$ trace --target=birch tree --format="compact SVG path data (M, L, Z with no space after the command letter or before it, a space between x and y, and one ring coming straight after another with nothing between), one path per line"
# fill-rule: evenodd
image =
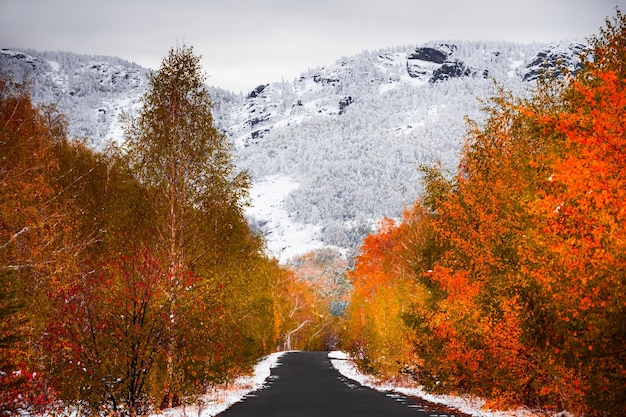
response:
M192 46L172 48L162 62L160 69L150 76L150 87L143 99L143 109L139 117L128 125L126 133L130 161L140 181L149 189L160 247L156 249L163 258L169 282L162 283L170 308L170 334L174 335L181 303L180 296L189 290L183 286L183 275L191 269L210 271L218 261L218 245L229 237L221 232L226 227L234 230L234 224L241 226L243 221L241 202L247 191L248 179L245 173L236 173L230 154L230 145L225 135L214 126L211 111L212 105L205 83L205 75L201 67L200 56L195 55ZM167 347L167 379L165 396L168 407L172 405L173 397L171 387L174 377L174 348L176 341L172 339ZM209 282L197 285L205 290L211 287Z

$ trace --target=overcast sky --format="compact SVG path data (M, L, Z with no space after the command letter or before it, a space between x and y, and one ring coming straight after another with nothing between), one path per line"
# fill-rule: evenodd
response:
M348 56L364 51L402 45L414 45L433 40L505 40L519 42L550 42L569 39L581 39L597 33L606 18L615 16L615 5L626 13L626 0L309 0L100 0L0 0L0 47L14 47L116 56L156 69L170 48L183 42L193 45L197 53L203 55L203 67L209 75L209 84L244 93L263 83L284 80L291 81L307 69L330 64L343 56Z

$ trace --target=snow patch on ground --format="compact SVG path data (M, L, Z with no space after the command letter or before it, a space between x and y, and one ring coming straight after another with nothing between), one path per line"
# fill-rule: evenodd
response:
M108 130L107 141L100 144L96 147L97 150L102 151L109 141L120 146L124 144L124 127L122 118L123 112L135 116L141 111L142 103L138 92L131 96L115 99L109 102L105 102L104 105L106 109L114 114L112 122Z
M517 72L519 68L523 65L524 61L522 60L510 60L510 68L507 74L509 78L513 78L517 76Z
M60 64L58 62L49 60L47 62L51 67L54 72L59 72L60 68Z
M183 417L187 416L210 417L215 416L229 408L234 404L241 401L252 392L264 388L265 382L270 375L272 369L280 364L279 359L286 352L276 352L265 357L256 365L253 375L240 377L230 384L218 386L197 400L196 404L183 407L174 408L163 411L161 414L155 414L151 417Z
M401 387L380 381L370 375L366 375L360 372L355 364L347 353L340 351L334 351L329 353L329 358L332 364L342 375L359 383L364 386L386 393L391 392L410 397L416 397L421 398L429 402L443 405L454 408L464 413L479 417L532 417L537 415L526 409L522 409L503 411L491 411L482 409L486 401L481 399L448 395L436 395L428 393L421 387Z
M68 77L60 71L61 67L59 63L55 61L47 60L47 61L53 71L49 73L50 80L58 87L61 92L66 93L68 92Z
M299 183L287 176L279 175L265 177L254 182L250 190L250 195L252 202L251 207L246 208L246 216L261 226L265 236L268 254L277 258L280 262L284 263L296 256L321 248L328 246L319 239L320 227L315 225L299 223L293 220L285 207L284 201L288 195L299 187Z

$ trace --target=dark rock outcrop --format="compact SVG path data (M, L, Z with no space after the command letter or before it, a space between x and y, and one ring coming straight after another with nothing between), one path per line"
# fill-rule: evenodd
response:
M455 78L475 75L477 71L473 68L466 65L462 60L458 59L453 60L444 62L441 67L435 70L430 80L431 83L447 80L451 78Z
M250 119L245 123L251 128L253 128L260 123L265 122L269 120L269 115L263 115L265 116L255 117Z
M324 85L327 84L335 85L335 84L340 82L340 80L336 78L328 78L324 77L320 74L315 74L313 77L313 81L317 83L320 83Z
M455 45L445 44L439 44L441 45L419 47L415 49L415 51L407 55L407 70L410 77L417 78L427 79L433 74L433 65L439 65L443 64L450 59L450 57L457 48Z
M37 59L33 57L20 52L15 52L5 48L0 49L0 53L10 58L11 58L23 61L27 63L35 70L36 66Z
M432 69L426 68L407 59L407 71L410 77L415 78L425 78L429 77L432 73Z
M259 139L263 137L266 133L269 133L270 129L264 129L260 130L254 131L251 133L251 138L254 139Z
M431 47L419 47L412 53L407 56L407 59L416 59L439 64L443 64L446 60L450 54L445 51Z
M343 98L339 101L339 115L344 114L346 106L347 107L354 102L352 96L348 96Z
M269 86L269 84L263 84L258 86L247 95L248 100L249 99L258 97L265 89L265 88Z
M523 73L523 81L534 81L541 77L556 78L563 76L565 72L569 71L574 73L582 68L582 63L579 56L588 49L588 46L580 43L573 43L566 49L561 49L557 46L542 49L527 65Z

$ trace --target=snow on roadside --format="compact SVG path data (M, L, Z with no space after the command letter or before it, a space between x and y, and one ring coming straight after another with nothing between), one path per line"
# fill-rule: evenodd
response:
M270 375L272 369L280 364L279 359L286 352L276 352L261 359L255 367L253 375L240 377L231 383L223 386L218 386L203 396L199 398L196 404L164 410L159 414L153 414L152 417L162 416L165 417L181 417L188 416L211 417L221 413L243 399L252 392L261 389L265 386L265 382Z
M527 409L521 409L505 411L489 411L482 408L486 401L477 398L473 398L448 395L436 395L428 393L421 387L401 387L379 381L371 375L366 375L360 372L355 364L347 353L340 351L332 351L328 355L334 368L345 377L355 381L364 386L383 392L392 392L409 397L417 397L432 403L441 404L458 410L464 413L479 417L532 417L536 415Z

